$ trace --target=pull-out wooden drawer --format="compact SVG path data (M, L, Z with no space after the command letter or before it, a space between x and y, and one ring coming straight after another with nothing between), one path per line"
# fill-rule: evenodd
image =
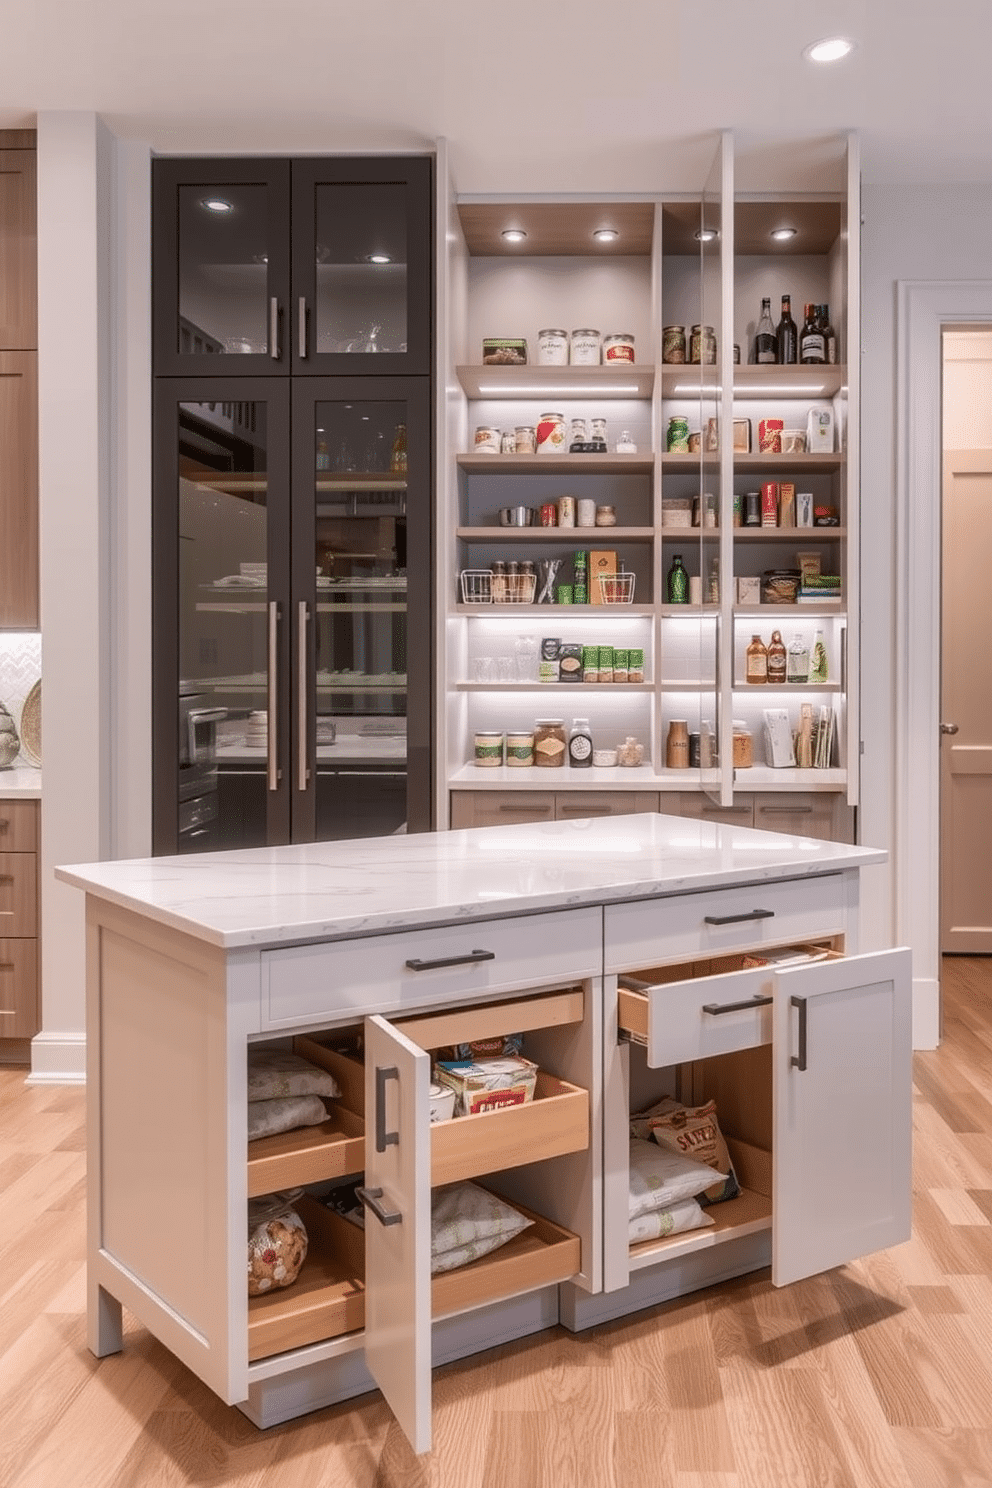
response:
M0 852L0 936L34 938L37 933L37 885L36 854L32 852Z
M355 1014L465 1001L600 973L602 928L601 909L597 907L488 920L478 926L470 924L262 952L262 1027L273 1029L298 1026Z
M0 940L0 1038L31 1038L38 1032L38 964L37 943L35 939Z
M606 906L604 957L606 972L626 972L641 965L657 965L662 956L670 962L829 936L843 936L849 927L848 883L844 875L837 873L801 879L731 888Z
M0 805L0 853L35 853L38 848L38 819L37 802L30 800L1 800Z

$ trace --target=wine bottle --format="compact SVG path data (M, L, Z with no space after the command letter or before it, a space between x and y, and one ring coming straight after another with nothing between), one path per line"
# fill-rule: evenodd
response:
M799 341L799 359L801 364L823 364L825 360L823 333L816 319L814 303L808 303L805 307L804 322Z
M830 322L829 305L825 304L820 307L822 312L821 323L824 340L824 354L826 363L832 365L837 363L837 340L836 333Z
M391 473L405 474L407 470L407 430L405 424L399 423L396 427L391 454L390 469Z
M777 341L778 363L783 364L795 364L798 359L798 329L791 313L791 296L783 293L781 318L777 327Z
M776 363L778 356L777 339L770 311L770 298L765 296L762 300L761 314L757 323L755 337L755 362L759 364Z

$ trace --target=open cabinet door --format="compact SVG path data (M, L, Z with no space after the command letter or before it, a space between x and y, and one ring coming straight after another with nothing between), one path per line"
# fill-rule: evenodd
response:
M367 1366L415 1451L422 1454L431 1447L431 1373L430 1178L429 1055L411 1043L380 1017L365 1020L365 1067L367 1124L365 1186L359 1193L365 1206L366 1284L365 1354Z
M907 948L801 966L776 973L774 1047L773 1284L783 1286L909 1238L911 1226L911 955Z

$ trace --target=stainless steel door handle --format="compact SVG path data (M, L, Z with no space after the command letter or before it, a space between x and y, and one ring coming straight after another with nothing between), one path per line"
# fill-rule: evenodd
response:
M278 649L278 601L270 601L268 607L268 668L267 761L268 789L273 792L278 789L280 773L278 766L277 747L278 722L277 717L278 690L277 683Z
M309 782L307 723L308 716L307 701L307 685L308 681L307 660L307 627L310 615L309 607L306 601L300 601L298 609L298 664L297 687L298 711L298 790L305 793Z
M278 299L274 295L270 300L270 319L269 330L270 356L277 361L280 357L279 336L279 324Z
M298 331L299 355L301 359L305 359L307 355L307 324L306 301L305 297L301 296L298 302Z
M959 726L954 723L948 723L940 722L940 733L943 735L956 735L959 731Z

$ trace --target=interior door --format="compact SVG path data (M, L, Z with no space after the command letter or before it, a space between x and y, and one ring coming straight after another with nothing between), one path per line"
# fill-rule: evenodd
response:
M782 970L774 977L773 1190L773 1285L786 1285L907 1239L911 1229L911 1057L911 954L906 948Z
M987 684L989 676L987 634L978 597L986 594L992 556L992 451L947 451L944 458L942 556L940 847L940 908L942 952L992 953L992 880L987 867L992 809L992 695Z
M365 1356L367 1366L417 1454L430 1450L431 1440L430 1112L429 1108L430 1056L377 1016L365 1021L365 1063L367 1128L365 1184L360 1193L366 1212L366 1295Z

